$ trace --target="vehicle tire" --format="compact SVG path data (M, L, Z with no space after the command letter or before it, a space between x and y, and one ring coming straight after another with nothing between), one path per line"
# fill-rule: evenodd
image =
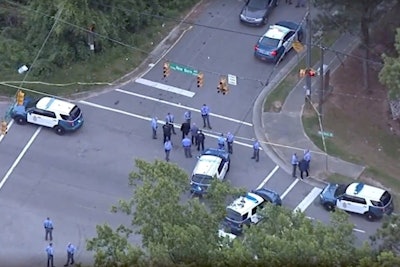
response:
M268 21L268 19L267 18L263 18L262 23L264 25L266 25Z
M228 163L227 172L229 172L230 168L230 162Z
M25 122L27 122L25 117L18 115L20 116L16 116L14 119L14 121L18 124L23 125L27 123Z
M54 127L54 129L56 133L56 134L61 135L63 135L65 133L65 129L62 127L58 125Z
M335 209L334 205L331 203L325 203L324 206L328 211L334 211Z
M366 212L365 215L366 219L369 221L374 221L375 220L375 216L371 213L370 212Z
M301 42L303 38L303 33L298 33L298 37L297 35L298 38L297 38L299 42Z

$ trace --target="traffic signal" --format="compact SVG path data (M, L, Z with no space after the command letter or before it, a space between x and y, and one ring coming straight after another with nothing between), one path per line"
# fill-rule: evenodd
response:
M1 134L4 135L7 133L7 122L6 121L2 121L1 126Z
M24 101L25 92L24 94L20 89L17 93L16 99L17 103L17 105L23 105Z
M197 73L197 87L199 88L203 86L204 82L204 75L203 73L199 73L198 75Z
M299 74L300 77L302 78L306 76L307 70L308 69L300 69Z
M219 83L219 85L217 87L217 93L220 93L221 92L224 96L229 90L226 78L225 77L221 77Z
M163 76L165 79L168 75L169 77L170 71L170 66L168 62L165 62L163 66Z
M299 74L300 77L303 78L306 76L308 76L312 77L316 76L316 71L313 69L300 69Z

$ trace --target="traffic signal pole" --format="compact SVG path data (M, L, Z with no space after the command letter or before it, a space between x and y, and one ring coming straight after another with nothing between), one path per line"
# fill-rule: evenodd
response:
M312 65L311 54L311 50L312 32L311 19L310 14L311 4L311 0L307 0L307 7L306 26L306 44L307 48L306 55L306 63L307 69L311 69L312 68L311 63ZM308 97L312 98L311 97L312 90L311 89L311 79L310 75L306 75L306 94L310 94L305 96L307 100L310 100Z

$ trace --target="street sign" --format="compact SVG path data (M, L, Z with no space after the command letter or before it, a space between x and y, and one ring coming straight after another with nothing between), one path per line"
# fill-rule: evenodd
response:
M228 84L233 85L237 85L237 77L234 75L228 74Z
M294 41L292 44L294 50L298 53L302 52L304 49L304 48L303 44L298 41Z
M170 69L181 72L191 75L197 75L199 73L198 70L196 70L192 68L182 65L177 64L172 62L169 62Z
M326 137L333 137L333 133L329 132L324 132L318 131L318 134L321 135L325 136Z

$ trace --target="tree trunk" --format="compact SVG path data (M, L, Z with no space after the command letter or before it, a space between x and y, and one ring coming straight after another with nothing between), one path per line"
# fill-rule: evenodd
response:
M370 57L369 48L370 43L369 28L369 7L365 5L364 9L364 13L361 19L361 31L364 50L363 69L363 82L364 90L368 90L369 88L369 55Z

